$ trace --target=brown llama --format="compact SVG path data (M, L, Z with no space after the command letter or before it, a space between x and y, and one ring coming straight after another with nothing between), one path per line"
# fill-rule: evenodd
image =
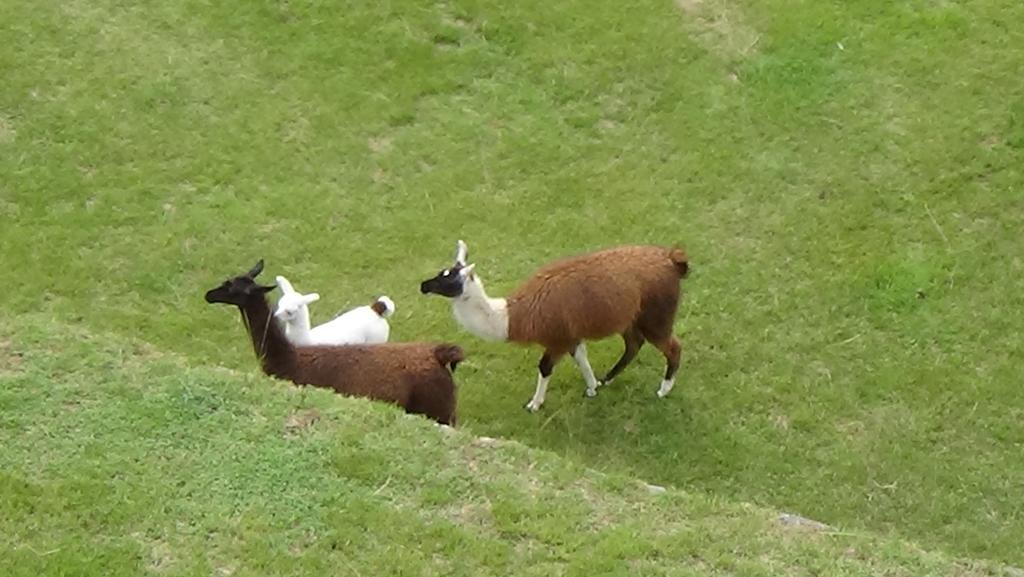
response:
M542 267L507 298L492 298L488 296L478 275L473 272L475 265L466 263L467 246L460 240L457 246L455 264L420 284L422 294L434 293L453 299L453 313L458 323L475 335L491 340L541 344L545 350L540 362L536 391L525 407L534 412L543 404L549 379L555 365L565 355L571 353L586 381L586 397L596 396L598 386L610 383L635 357L646 340L651 342L665 355L667 366L657 394L662 398L672 390L682 348L672 331L680 293L679 283L688 273L688 260L684 249L649 246L624 246L563 259ZM620 359L600 382L596 379L588 360L584 341L600 339L615 334L621 335L626 347Z
M264 268L261 260L248 273L232 278L206 293L205 298L208 303L230 304L238 307L264 372L268 375L302 385L332 389L337 393L390 402L403 407L407 413L424 415L442 424L455 426L456 421L456 386L451 373L464 358L463 349L453 344L407 343L332 346L326 345L295 347L287 340L282 329L272 315L265 295L277 287L257 285L255 278Z

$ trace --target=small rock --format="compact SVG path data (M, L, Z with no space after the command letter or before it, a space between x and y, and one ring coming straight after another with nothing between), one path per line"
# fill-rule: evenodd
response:
M649 493L654 494L659 494L664 493L668 490L663 486L655 485L653 484L643 483L644 487Z
M818 531L827 531L833 528L823 523L792 514L783 513L779 515L778 520L782 525Z
M479 446L491 446L496 445L500 442L497 439L485 436L480 436L474 440L473 444Z

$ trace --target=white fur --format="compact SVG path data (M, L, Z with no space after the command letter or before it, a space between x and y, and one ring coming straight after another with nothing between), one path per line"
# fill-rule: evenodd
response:
M475 264L466 264L467 246L465 242L458 240L455 262L463 267L458 272L463 278L463 291L461 295L453 299L453 311L456 321L464 328L473 334L486 340L507 341L509 323L506 298L489 298L478 275L474 273ZM589 397L595 396L599 385L588 359L585 345L581 342L573 352L573 357L583 376L586 384L585 394ZM538 410L544 402L549 379L539 375L537 386L533 397L525 407L532 412Z
M478 275L474 274L475 264L467 264L468 247L464 241L458 240L455 261L461 268L459 272L463 279L463 291L461 295L453 299L453 311L456 321L464 328L480 338L496 341L504 341L508 339L509 321L506 298L492 298L488 296ZM597 379L589 362L585 345L581 342L573 352L573 357L586 383L585 395L589 397L596 396L598 386L606 384ZM531 400L527 403L526 408L531 411L537 411L544 402L549 378L538 375L537 387ZM663 380L657 393L659 397L665 397L671 390L674 385L674 379Z
M505 341L508 337L508 316L506 299L488 297L481 281L473 272L474 265L470 265L463 268L458 273L463 276L463 294L453 299L453 312L457 322L467 330L480 338L493 341Z
M536 389L532 399L526 404L526 409L532 412L537 412L543 404L545 400L547 386L551 376L545 377L538 372L538 379Z
M587 356L587 352L585 344L581 342L573 352L573 357L583 376L586 384L585 396L592 397L596 396L599 383L595 376Z
M474 273L475 264L467 264L466 259L468 251L466 242L458 240L455 261L463 267L458 271L463 280L463 293L453 299L453 313L456 320L461 326L473 334L483 339L495 341L507 341L509 321L506 298L489 298L478 275ZM585 344L581 343L573 352L573 357L583 376L586 383L585 394L589 397L595 396L599 384L588 361ZM547 386L550 378L538 374L537 386L533 396L525 407L532 412L539 410L545 400Z
M675 377L671 379L663 379L658 390L657 395L659 398L663 398L668 395L674 386Z
M274 316L283 322L286 338L296 346L326 345L373 344L388 342L390 327L385 317L391 316L396 308L393 301L385 295L377 299L385 305L385 312L380 316L369 305L358 307L348 311L326 323L310 328L309 304L319 299L319 295L315 293L304 295L295 290L289 281L283 276L277 276L276 280L282 292Z

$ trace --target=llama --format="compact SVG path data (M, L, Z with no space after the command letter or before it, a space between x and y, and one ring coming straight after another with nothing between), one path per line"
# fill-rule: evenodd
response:
M304 295L296 291L290 282L284 276L277 276L276 281L283 294L278 301L274 316L284 322L284 333L289 341L298 346L321 345L375 344L388 342L390 328L386 318L391 316L395 310L394 302L386 296L380 296L372 305L361 306L346 312L332 320L311 329L308 305L319 300L319 293Z
M404 408L407 413L425 415L441 424L454 425L456 421L456 386L452 376L457 364L464 359L463 349L453 344L414 343L363 345L296 347L287 340L279 324L273 321L266 296L275 286L259 286L254 279L264 268L261 260L249 272L227 280L205 294L207 303L229 304L238 307L263 371L270 376L304 385L333 389L336 393L391 402Z
M474 273L475 264L466 264L467 245L460 240L457 246L455 263L421 284L421 294L434 293L453 299L453 312L457 322L469 332L488 340L541 344L545 350L538 366L539 371L535 393L525 408L536 412L544 402L549 379L554 367L563 356L571 353L586 382L585 396L595 397L598 386L610 383L634 358L645 341L649 341L664 354L667 365L657 395L663 399L673 388L682 349L672 330L680 293L679 282L688 274L688 260L684 249L649 246L624 246L568 258L544 266L506 298L488 297L480 277ZM602 338L619 333L625 342L625 351L601 381L597 380L587 358L585 341Z

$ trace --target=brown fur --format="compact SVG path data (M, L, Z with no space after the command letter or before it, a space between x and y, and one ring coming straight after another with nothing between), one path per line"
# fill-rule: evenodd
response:
M687 278L689 271L689 266L687 254L682 248L674 248L669 251L669 257L676 268L681 278Z
M668 317L671 325L679 295L679 281L687 269L686 255L682 250L645 246L625 246L563 259L542 267L508 297L509 341L535 342L554 350L568 351L580 340L592 340L623 333L641 321L654 332L664 333L657 320Z
M367 345L293 347L287 340L277 323L272 317L264 295L253 296L242 310L257 355L266 374L298 384L332 389L337 393L391 402L402 407L409 413L422 414L442 424L456 425L456 387L451 372L464 357L462 349L454 344L394 343Z
M651 341L663 354L667 361L665 379L672 378L679 366L681 347L672 330L680 293L679 283L689 272L688 259L684 249L650 246L624 246L559 260L543 267L519 287L507 300L509 320L509 341L524 343L538 343L545 347L545 354L541 361L540 371L545 377L561 357L573 351L581 341L600 339L615 334L623 336L625 349L620 359L602 380L608 382L620 373L635 357L644 342Z
M387 307L385 303L379 300L374 302L374 303L370 305L371 309L379 315L383 317L383 316L387 310Z

